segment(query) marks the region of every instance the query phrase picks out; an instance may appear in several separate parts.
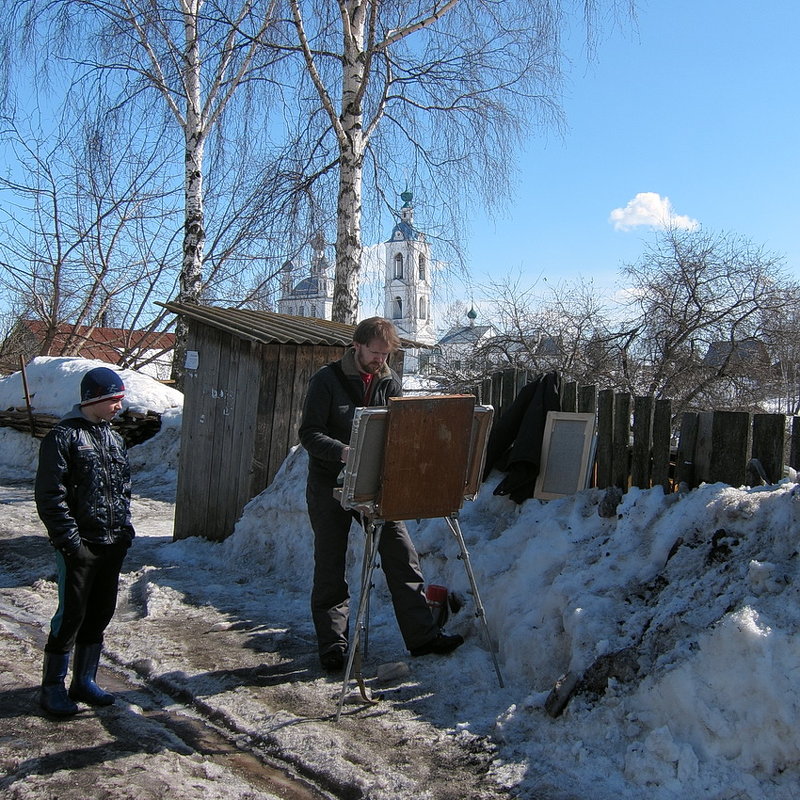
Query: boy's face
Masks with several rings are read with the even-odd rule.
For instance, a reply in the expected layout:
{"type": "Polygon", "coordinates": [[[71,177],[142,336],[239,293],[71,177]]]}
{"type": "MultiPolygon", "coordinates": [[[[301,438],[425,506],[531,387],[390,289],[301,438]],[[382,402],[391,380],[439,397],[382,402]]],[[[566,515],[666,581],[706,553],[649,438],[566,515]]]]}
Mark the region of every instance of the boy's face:
{"type": "Polygon", "coordinates": [[[96,423],[102,421],[110,422],[122,409],[122,398],[111,398],[99,401],[81,408],[83,414],[92,422],[96,423]]]}

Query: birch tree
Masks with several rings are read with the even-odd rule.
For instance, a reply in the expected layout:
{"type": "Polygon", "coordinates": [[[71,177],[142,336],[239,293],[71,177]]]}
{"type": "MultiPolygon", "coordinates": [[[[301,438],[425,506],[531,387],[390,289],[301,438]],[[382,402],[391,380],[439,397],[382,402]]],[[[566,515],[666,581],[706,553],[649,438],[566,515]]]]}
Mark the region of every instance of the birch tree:
{"type": "Polygon", "coordinates": [[[370,173],[372,190],[379,200],[389,179],[396,181],[401,170],[413,181],[424,181],[432,205],[453,224],[471,203],[494,206],[507,194],[514,153],[523,135],[537,125],[559,125],[560,43],[561,8],[557,2],[491,2],[487,0],[416,0],[412,2],[364,0],[289,0],[292,18],[303,57],[306,77],[314,88],[307,98],[309,147],[316,146],[337,169],[336,208],[336,269],[333,308],[334,320],[356,322],[365,170],[370,173]],[[315,124],[328,126],[323,134],[315,124]]]}
{"type": "MultiPolygon", "coordinates": [[[[184,218],[182,242],[182,263],[176,300],[183,303],[198,303],[204,288],[203,261],[206,238],[204,206],[204,158],[210,135],[230,112],[233,98],[250,88],[236,118],[237,147],[243,157],[251,153],[247,143],[260,136],[259,128],[268,126],[269,94],[266,90],[278,55],[268,38],[275,22],[275,0],[16,0],[10,24],[35,44],[34,50],[46,63],[54,47],[57,55],[77,73],[83,73],[82,89],[89,86],[91,92],[110,112],[107,118],[113,125],[125,114],[143,115],[159,126],[163,115],[152,101],[157,96],[181,133],[183,141],[184,218]]],[[[182,374],[186,330],[179,319],[176,352],[176,378],[182,374]]]]}

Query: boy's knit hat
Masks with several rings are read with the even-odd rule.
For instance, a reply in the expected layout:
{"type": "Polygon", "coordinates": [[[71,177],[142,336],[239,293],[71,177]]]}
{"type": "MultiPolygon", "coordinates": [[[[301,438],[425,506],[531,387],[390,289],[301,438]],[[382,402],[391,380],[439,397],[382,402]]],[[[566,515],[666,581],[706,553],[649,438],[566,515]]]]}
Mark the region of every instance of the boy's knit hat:
{"type": "Polygon", "coordinates": [[[81,406],[85,406],[109,399],[123,399],[125,391],[125,386],[120,376],[111,369],[104,367],[98,367],[90,370],[84,375],[81,381],[81,406]]]}

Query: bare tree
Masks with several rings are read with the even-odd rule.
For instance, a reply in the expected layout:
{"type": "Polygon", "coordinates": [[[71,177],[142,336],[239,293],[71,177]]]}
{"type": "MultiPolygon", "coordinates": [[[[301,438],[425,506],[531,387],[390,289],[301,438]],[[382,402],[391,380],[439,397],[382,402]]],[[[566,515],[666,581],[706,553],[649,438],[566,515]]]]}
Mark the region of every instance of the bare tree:
{"type": "MultiPolygon", "coordinates": [[[[515,149],[522,134],[534,125],[559,123],[560,50],[559,29],[563,17],[559,3],[491,2],[484,0],[417,0],[411,3],[370,0],[290,0],[292,16],[312,91],[299,93],[308,110],[305,132],[308,152],[319,153],[318,174],[327,174],[336,165],[337,246],[333,314],[336,321],[355,322],[357,312],[365,174],[377,208],[386,188],[397,181],[396,172],[402,170],[410,182],[425,182],[431,210],[449,223],[442,226],[444,237],[473,202],[494,206],[505,197],[515,149]]],[[[589,2],[584,6],[591,12],[596,4],[589,2]]]]}
{"type": "Polygon", "coordinates": [[[675,399],[679,410],[698,407],[747,408],[768,397],[772,387],[772,356],[768,347],[770,336],[768,322],[778,315],[797,314],[797,287],[787,279],[782,259],[739,236],[695,230],[668,229],[658,237],[635,264],[627,265],[621,272],[629,283],[631,317],[621,328],[619,351],[624,385],[629,391],[675,399]]]}
{"type": "Polygon", "coordinates": [[[92,328],[117,324],[134,327],[146,310],[147,320],[152,321],[152,296],[168,269],[163,258],[153,248],[170,237],[163,205],[169,206],[175,189],[162,184],[163,165],[153,150],[143,149],[144,138],[114,140],[115,147],[101,146],[91,129],[74,131],[68,136],[39,137],[12,127],[5,132],[16,161],[16,178],[0,177],[0,194],[6,200],[0,213],[0,291],[19,317],[38,319],[44,332],[40,353],[49,353],[57,332],[69,323],[73,333],[60,345],[61,355],[79,355],[92,328]]]}
{"type": "MultiPolygon", "coordinates": [[[[63,0],[17,0],[7,23],[36,43],[34,51],[46,64],[52,50],[77,73],[82,74],[82,89],[89,85],[97,105],[117,113],[105,115],[108,124],[118,124],[123,112],[135,117],[143,114],[155,127],[163,122],[150,98],[156,93],[183,136],[184,223],[182,241],[182,259],[177,296],[178,302],[197,303],[204,289],[203,260],[206,235],[204,207],[204,159],[210,135],[230,113],[233,97],[244,96],[235,119],[237,151],[245,158],[252,153],[251,142],[261,139],[261,132],[269,126],[270,93],[256,89],[266,89],[279,54],[269,38],[274,24],[274,0],[63,0]]],[[[179,320],[175,370],[178,380],[182,375],[185,329],[179,320]]]]}

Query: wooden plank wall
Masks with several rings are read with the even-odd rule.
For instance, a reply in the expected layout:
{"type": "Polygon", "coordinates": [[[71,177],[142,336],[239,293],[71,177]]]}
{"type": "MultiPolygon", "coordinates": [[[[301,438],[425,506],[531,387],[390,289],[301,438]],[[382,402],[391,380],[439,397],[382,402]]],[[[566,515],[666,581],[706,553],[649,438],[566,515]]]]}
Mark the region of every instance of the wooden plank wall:
{"type": "Polygon", "coordinates": [[[198,352],[198,369],[187,371],[179,464],[174,533],[175,539],[199,536],[219,541],[230,535],[245,505],[271,482],[292,446],[297,444],[303,401],[308,381],[315,370],[342,355],[343,347],[264,344],[244,339],[198,322],[191,322],[187,350],[198,352]]]}
{"type": "MultiPolygon", "coordinates": [[[[751,459],[758,459],[769,482],[777,482],[783,477],[786,465],[800,471],[800,417],[787,417],[781,414],[750,414],[745,412],[709,411],[682,414],[679,419],[673,418],[670,400],[638,396],[569,383],[561,386],[561,408],[566,411],[594,411],[597,415],[597,442],[594,485],[603,488],[614,485],[620,488],[662,486],[665,492],[675,491],[681,484],[691,489],[703,482],[722,482],[739,486],[752,478],[748,466],[751,459]]],[[[526,371],[509,369],[494,374],[472,390],[481,403],[494,406],[496,421],[510,405],[520,388],[536,376],[526,371]]]]}

